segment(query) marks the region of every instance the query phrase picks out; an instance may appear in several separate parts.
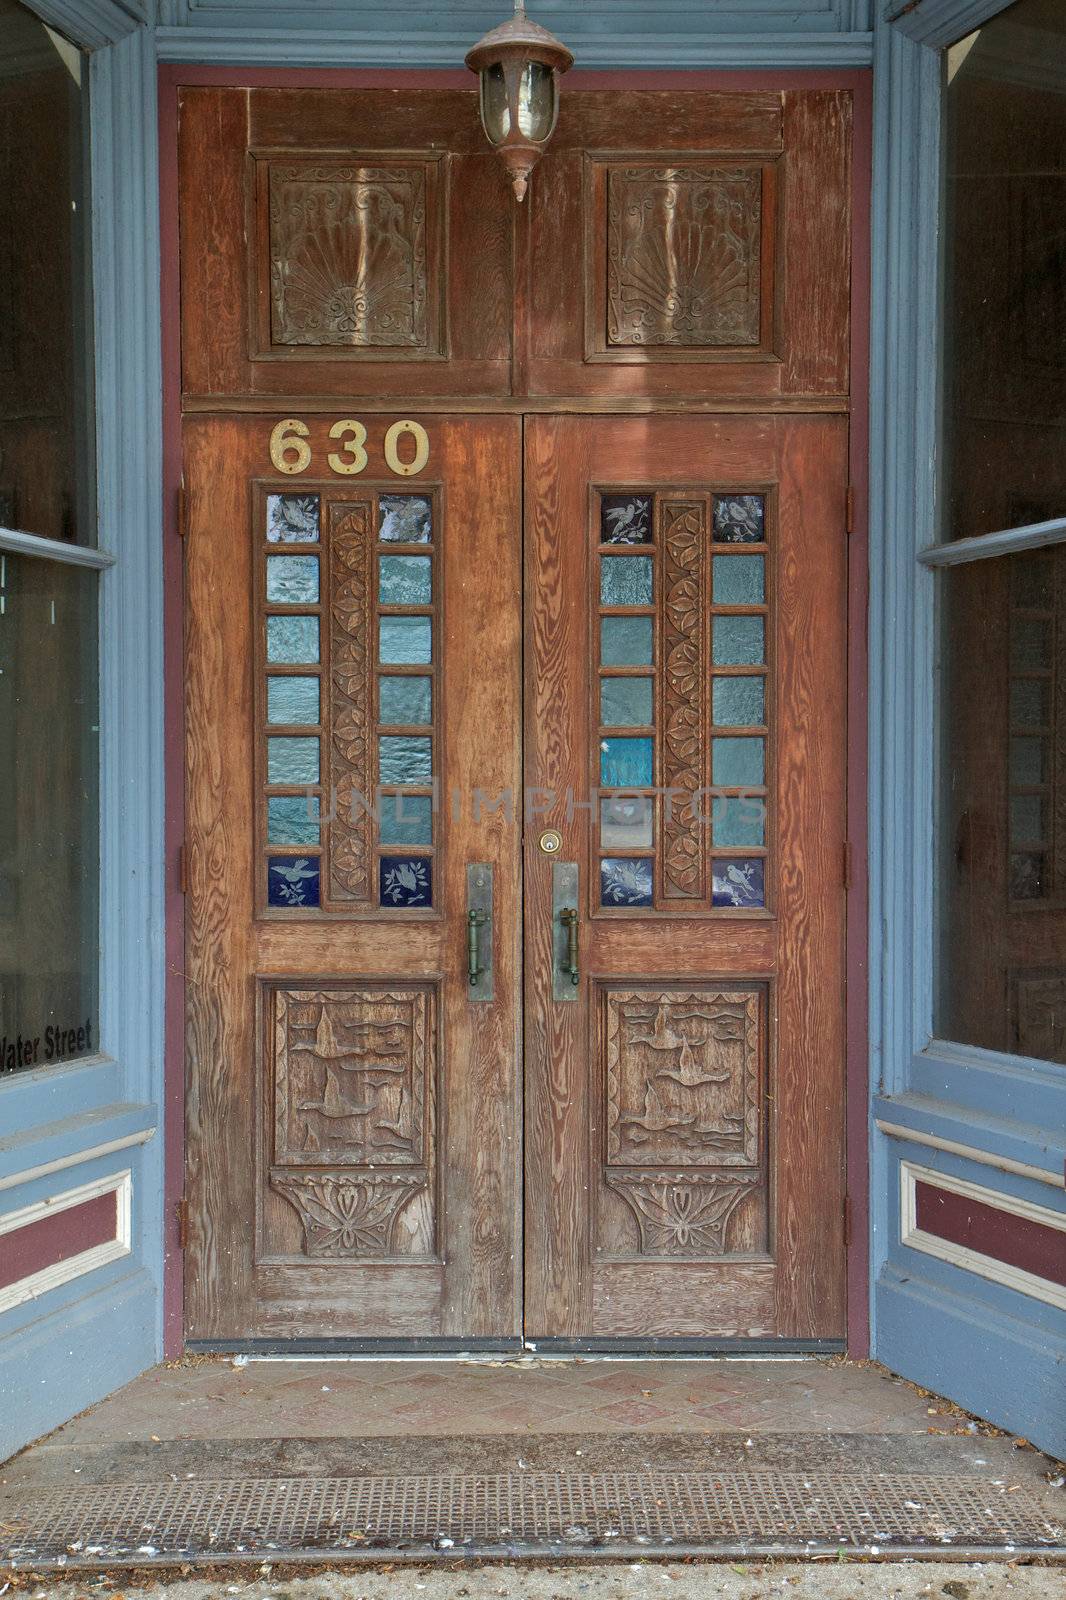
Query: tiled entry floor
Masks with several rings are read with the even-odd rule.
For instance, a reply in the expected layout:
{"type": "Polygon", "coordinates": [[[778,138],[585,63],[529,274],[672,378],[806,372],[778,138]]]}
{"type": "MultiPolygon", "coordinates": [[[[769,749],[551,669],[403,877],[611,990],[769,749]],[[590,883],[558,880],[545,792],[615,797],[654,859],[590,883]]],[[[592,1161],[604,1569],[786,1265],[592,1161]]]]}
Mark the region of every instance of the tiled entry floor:
{"type": "Polygon", "coordinates": [[[929,1433],[963,1428],[949,1403],[924,1396],[873,1364],[820,1359],[791,1360],[527,1361],[250,1361],[237,1367],[227,1359],[196,1359],[155,1368],[53,1435],[52,1444],[186,1438],[391,1437],[535,1433],[601,1434],[615,1432],[929,1433]]]}

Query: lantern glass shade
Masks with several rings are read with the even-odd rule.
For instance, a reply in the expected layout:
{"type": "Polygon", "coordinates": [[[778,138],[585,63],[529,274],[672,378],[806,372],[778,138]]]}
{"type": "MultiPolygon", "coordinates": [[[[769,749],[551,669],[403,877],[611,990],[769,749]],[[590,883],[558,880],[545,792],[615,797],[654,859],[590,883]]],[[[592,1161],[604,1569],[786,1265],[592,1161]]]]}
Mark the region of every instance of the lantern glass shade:
{"type": "Polygon", "coordinates": [[[527,19],[519,7],[514,20],[488,33],[466,56],[467,65],[479,75],[481,121],[489,143],[498,150],[511,177],[516,196],[520,201],[525,192],[529,174],[554,132],[559,110],[558,75],[568,69],[573,59],[570,51],[549,33],[527,19]]]}

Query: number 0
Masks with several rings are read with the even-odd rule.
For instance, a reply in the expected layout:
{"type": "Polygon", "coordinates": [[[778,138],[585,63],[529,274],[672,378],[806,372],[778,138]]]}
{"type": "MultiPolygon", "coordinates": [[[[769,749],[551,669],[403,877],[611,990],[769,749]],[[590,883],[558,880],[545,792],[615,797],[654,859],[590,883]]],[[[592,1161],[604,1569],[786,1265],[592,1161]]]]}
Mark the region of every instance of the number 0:
{"type": "Polygon", "coordinates": [[[297,419],[285,419],[277,424],[270,435],[269,448],[270,458],[275,470],[288,475],[295,475],[306,471],[311,461],[311,450],[306,440],[309,433],[308,425],[297,419]],[[290,452],[296,453],[290,460],[290,452]]]}
{"type": "Polygon", "coordinates": [[[384,443],[384,454],[387,465],[397,475],[406,476],[413,475],[423,470],[429,459],[430,447],[427,433],[421,425],[409,420],[401,420],[391,425],[385,434],[384,443]],[[399,441],[405,434],[415,441],[415,455],[409,463],[401,461],[397,449],[399,441]]]}

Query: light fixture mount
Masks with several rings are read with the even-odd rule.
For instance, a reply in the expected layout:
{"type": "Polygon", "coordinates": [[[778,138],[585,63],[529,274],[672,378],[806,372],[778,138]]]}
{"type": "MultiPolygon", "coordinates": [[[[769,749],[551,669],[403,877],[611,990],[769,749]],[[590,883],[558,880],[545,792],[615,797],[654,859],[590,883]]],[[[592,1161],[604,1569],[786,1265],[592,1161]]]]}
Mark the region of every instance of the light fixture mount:
{"type": "Polygon", "coordinates": [[[567,71],[575,59],[569,49],[545,29],[527,19],[522,0],[515,0],[515,17],[487,33],[466,55],[466,66],[479,75],[481,123],[487,138],[498,152],[511,178],[516,198],[521,202],[526,192],[530,172],[543,153],[555,129],[559,109],[558,75],[567,71]]]}

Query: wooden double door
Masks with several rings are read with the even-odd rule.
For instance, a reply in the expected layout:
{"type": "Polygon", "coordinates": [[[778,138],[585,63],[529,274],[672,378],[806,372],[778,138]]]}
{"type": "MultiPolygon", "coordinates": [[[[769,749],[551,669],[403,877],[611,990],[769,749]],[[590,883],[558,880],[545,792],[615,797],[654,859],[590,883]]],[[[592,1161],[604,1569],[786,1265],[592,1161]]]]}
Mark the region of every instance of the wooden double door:
{"type": "Polygon", "coordinates": [[[784,204],[781,169],[791,154],[791,206],[835,133],[832,179],[846,194],[846,96],[696,96],[691,127],[665,126],[662,150],[613,162],[605,128],[627,109],[593,94],[538,189],[576,207],[588,247],[577,287],[559,264],[558,301],[577,329],[537,315],[514,286],[545,217],[515,218],[464,94],[432,95],[449,154],[433,149],[405,214],[412,112],[364,105],[354,93],[186,90],[181,101],[187,784],[187,1307],[188,1336],[217,1346],[246,1341],[832,1341],[843,1334],[846,255],[828,249],[784,204]],[[695,292],[649,350],[637,291],[615,293],[630,195],[638,167],[652,197],[633,240],[632,279],[647,299],[650,267],[633,250],[662,223],[743,235],[743,198],[757,196],[745,289],[724,272],[700,292],[718,294],[718,323],[695,292]],[[455,229],[508,220],[485,242],[501,277],[487,279],[477,332],[456,258],[455,229]],[[816,361],[803,342],[813,337],[782,287],[786,242],[795,233],[789,295],[806,273],[828,330],[816,361]],[[844,259],[843,298],[831,324],[820,275],[844,259]],[[703,152],[707,125],[747,153],[703,152]],[[361,110],[360,154],[336,148],[361,110]],[[434,207],[452,216],[452,235],[434,240],[434,207]],[[362,280],[342,252],[362,237],[362,280]],[[556,403],[535,392],[565,382],[573,392],[556,403]]]}

